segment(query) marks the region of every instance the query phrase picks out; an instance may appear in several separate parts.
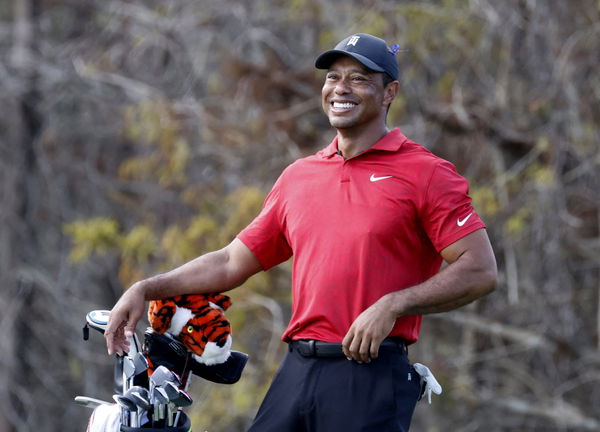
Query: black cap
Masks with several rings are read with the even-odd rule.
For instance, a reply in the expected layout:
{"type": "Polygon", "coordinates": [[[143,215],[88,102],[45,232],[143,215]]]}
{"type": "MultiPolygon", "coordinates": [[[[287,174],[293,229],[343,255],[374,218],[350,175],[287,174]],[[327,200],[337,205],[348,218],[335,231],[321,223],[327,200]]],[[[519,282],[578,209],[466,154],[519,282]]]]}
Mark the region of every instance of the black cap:
{"type": "Polygon", "coordinates": [[[328,69],[333,61],[341,55],[349,56],[353,58],[369,69],[378,72],[382,72],[387,74],[396,81],[398,77],[399,70],[395,55],[398,50],[396,45],[391,50],[383,39],[364,33],[357,33],[344,39],[336,45],[334,49],[325,52],[318,56],[315,63],[315,67],[319,69],[328,69]]]}

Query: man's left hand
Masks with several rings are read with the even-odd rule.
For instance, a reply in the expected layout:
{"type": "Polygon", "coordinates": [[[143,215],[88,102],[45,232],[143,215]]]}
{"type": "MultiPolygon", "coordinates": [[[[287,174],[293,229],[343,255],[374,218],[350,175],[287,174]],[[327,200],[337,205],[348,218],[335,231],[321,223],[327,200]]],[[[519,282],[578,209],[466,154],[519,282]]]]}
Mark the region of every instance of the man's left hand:
{"type": "Polygon", "coordinates": [[[380,345],[383,340],[389,335],[393,328],[397,317],[392,311],[390,302],[384,296],[379,300],[364,311],[356,318],[342,342],[343,352],[349,360],[354,360],[360,363],[368,363],[373,359],[377,358],[380,345]]]}

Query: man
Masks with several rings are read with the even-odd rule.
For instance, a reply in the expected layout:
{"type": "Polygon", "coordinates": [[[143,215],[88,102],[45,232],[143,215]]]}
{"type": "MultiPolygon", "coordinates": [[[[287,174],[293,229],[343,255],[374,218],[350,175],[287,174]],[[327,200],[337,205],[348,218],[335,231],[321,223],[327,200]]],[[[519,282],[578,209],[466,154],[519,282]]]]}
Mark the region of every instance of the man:
{"type": "Polygon", "coordinates": [[[484,226],[471,204],[466,181],[457,174],[453,166],[405,137],[398,129],[388,130],[386,124],[387,109],[399,90],[397,61],[385,41],[367,34],[354,34],[317,58],[315,67],[328,70],[322,90],[322,107],[338,135],[326,149],[289,165],[276,182],[257,218],[224,249],[201,256],[170,272],[133,284],[114,307],[106,334],[109,353],[126,351],[125,333],[131,332],[144,312],[144,301],[187,293],[227,291],[241,284],[252,274],[270,268],[294,256],[292,280],[292,317],[283,337],[290,349],[250,429],[254,432],[331,431],[407,431],[420,390],[419,381],[407,358],[406,346],[418,339],[422,314],[444,312],[466,304],[494,290],[496,283],[496,263],[484,226]],[[443,259],[449,264],[439,272],[443,259]]]}

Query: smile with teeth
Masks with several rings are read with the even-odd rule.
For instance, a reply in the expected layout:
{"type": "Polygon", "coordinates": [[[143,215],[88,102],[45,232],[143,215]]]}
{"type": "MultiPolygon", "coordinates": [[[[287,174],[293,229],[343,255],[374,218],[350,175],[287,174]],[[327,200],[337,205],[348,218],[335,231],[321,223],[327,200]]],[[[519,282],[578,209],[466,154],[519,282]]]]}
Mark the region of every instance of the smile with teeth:
{"type": "Polygon", "coordinates": [[[332,108],[335,110],[348,110],[352,109],[357,105],[356,103],[348,102],[332,102],[332,108]]]}

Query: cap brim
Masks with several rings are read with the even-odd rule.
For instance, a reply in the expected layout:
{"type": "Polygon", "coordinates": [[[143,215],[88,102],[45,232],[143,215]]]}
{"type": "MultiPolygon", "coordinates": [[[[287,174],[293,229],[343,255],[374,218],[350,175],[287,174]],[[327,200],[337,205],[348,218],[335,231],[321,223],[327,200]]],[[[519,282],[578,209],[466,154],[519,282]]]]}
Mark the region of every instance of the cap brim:
{"type": "Polygon", "coordinates": [[[385,72],[385,70],[367,58],[359,54],[351,52],[340,50],[330,50],[325,52],[318,56],[315,62],[315,67],[318,69],[329,69],[334,60],[342,56],[348,56],[353,58],[366,67],[371,70],[378,72],[385,72]]]}

